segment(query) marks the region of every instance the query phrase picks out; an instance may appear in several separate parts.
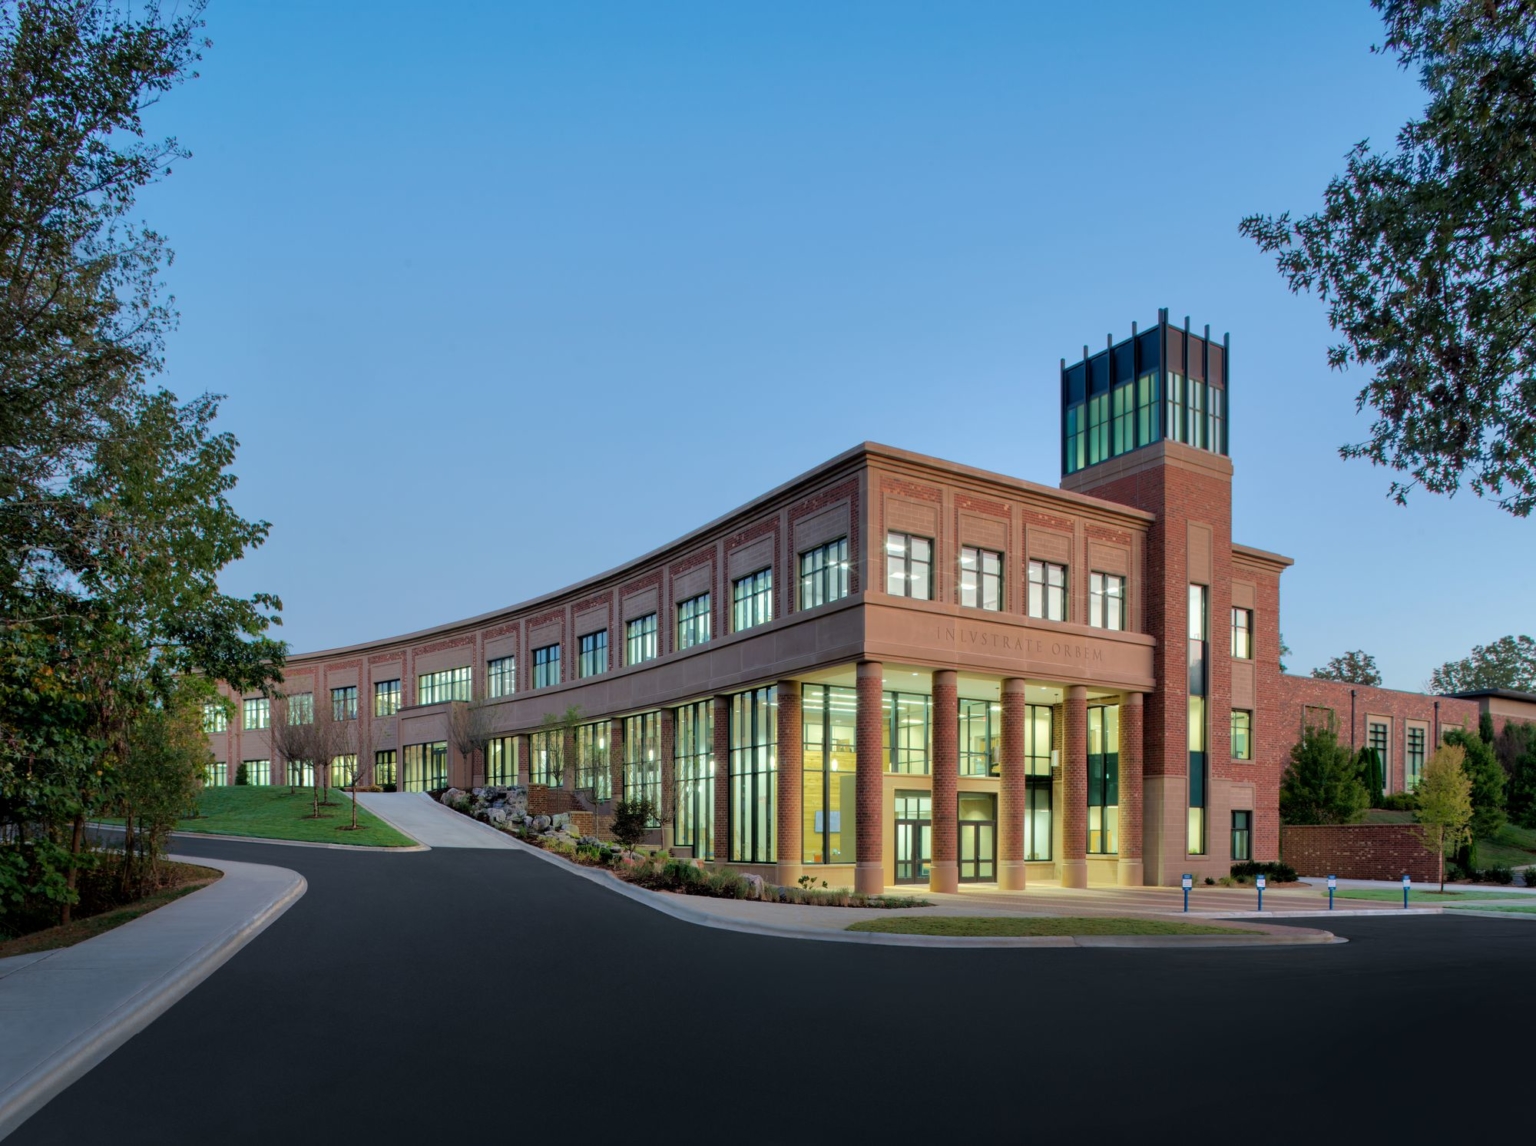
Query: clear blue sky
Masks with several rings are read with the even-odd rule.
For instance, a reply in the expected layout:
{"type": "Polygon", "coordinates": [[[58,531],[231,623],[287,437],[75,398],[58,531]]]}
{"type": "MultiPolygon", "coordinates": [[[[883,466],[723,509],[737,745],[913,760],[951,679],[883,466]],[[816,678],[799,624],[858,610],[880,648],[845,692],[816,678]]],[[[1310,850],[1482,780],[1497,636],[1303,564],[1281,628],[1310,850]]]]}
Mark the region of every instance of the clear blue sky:
{"type": "Polygon", "coordinates": [[[1349,647],[1374,652],[1391,687],[1418,688],[1434,665],[1508,632],[1530,631],[1536,528],[1470,496],[1389,504],[1387,472],[1340,461],[1335,448],[1366,433],[1352,402],[1360,378],[1329,373],[1321,304],[1287,294],[1271,263],[1236,233],[1245,212],[1311,209],[1355,140],[1387,141],[1423,101],[1413,77],[1368,50],[1381,28],[1365,0],[1287,0],[1286,4],[512,3],[416,4],[213,0],[202,77],[167,97],[152,119],[195,153],[141,203],[178,252],[169,278],[184,317],[169,347],[169,386],[228,394],[220,423],[240,437],[238,508],[275,525],[268,546],[225,575],[228,591],[280,593],[287,639],[300,651],[399,633],[511,604],[635,557],[866,438],[1056,485],[1057,361],[1168,308],[1232,336],[1236,539],[1296,558],[1284,579],[1282,627],[1300,672],[1349,647]]]}

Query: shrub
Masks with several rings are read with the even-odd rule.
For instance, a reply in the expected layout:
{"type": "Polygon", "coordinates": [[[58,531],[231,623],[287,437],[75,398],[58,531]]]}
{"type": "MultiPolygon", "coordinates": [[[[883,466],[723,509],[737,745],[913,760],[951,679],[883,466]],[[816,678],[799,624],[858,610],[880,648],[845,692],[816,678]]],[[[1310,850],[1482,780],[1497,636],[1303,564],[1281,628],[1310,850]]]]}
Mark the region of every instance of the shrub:
{"type": "Polygon", "coordinates": [[[647,834],[655,812],[649,800],[622,800],[615,805],[611,829],[614,838],[627,849],[632,850],[647,834]]]}
{"type": "Polygon", "coordinates": [[[1502,885],[1509,885],[1513,882],[1514,876],[1513,872],[1509,867],[1502,865],[1493,865],[1486,869],[1482,874],[1485,881],[1502,885]]]}
{"type": "Polygon", "coordinates": [[[1399,792],[1381,797],[1377,806],[1384,809],[1402,812],[1411,812],[1417,810],[1417,798],[1414,792],[1399,792]]]}
{"type": "Polygon", "coordinates": [[[1267,862],[1245,861],[1231,865],[1232,877],[1247,877],[1251,879],[1261,873],[1268,879],[1277,882],[1293,882],[1297,880],[1297,873],[1293,867],[1282,862],[1267,862]]]}
{"type": "Polygon", "coordinates": [[[1525,868],[1523,872],[1525,886],[1529,887],[1536,888],[1536,866],[1525,868]]]}
{"type": "Polygon", "coordinates": [[[239,786],[244,786],[249,784],[247,765],[242,762],[237,768],[235,780],[235,784],[239,786]]]}
{"type": "Polygon", "coordinates": [[[1307,727],[1291,752],[1290,762],[1282,778],[1279,800],[1282,821],[1291,824],[1345,824],[1357,821],[1369,803],[1368,791],[1360,781],[1357,766],[1348,748],[1340,744],[1334,731],[1328,728],[1307,727]]]}

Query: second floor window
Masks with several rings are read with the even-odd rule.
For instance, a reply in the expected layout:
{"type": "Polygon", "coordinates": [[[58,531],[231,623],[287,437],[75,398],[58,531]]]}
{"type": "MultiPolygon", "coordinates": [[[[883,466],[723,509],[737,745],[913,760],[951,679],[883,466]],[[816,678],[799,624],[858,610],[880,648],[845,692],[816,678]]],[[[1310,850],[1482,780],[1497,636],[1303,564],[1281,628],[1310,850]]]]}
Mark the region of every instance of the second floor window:
{"type": "Polygon", "coordinates": [[[1253,611],[1245,608],[1232,608],[1232,621],[1231,656],[1240,659],[1251,659],[1253,655],[1253,611]]]}
{"type": "Polygon", "coordinates": [[[535,689],[559,684],[561,680],[560,655],[560,645],[555,644],[533,649],[533,685],[535,689]]]}
{"type": "Polygon", "coordinates": [[[773,620],[772,583],[772,568],[767,568],[732,582],[733,618],[732,631],[739,632],[773,620]]]}
{"type": "Polygon", "coordinates": [[[396,713],[401,706],[401,681],[397,679],[374,682],[374,713],[376,717],[387,717],[396,713]]]}
{"type": "Polygon", "coordinates": [[[888,594],[926,600],[932,599],[932,540],[903,533],[891,532],[887,538],[886,549],[887,571],[887,590],[888,594]]]}
{"type": "Polygon", "coordinates": [[[804,552],[800,556],[800,593],[799,608],[804,609],[817,607],[846,597],[849,591],[848,548],[846,537],[804,552]]]}
{"type": "Polygon", "coordinates": [[[498,697],[512,695],[516,690],[516,670],[515,657],[509,656],[487,660],[487,697],[498,697]]]}
{"type": "Polygon", "coordinates": [[[331,689],[332,709],[333,720],[340,721],[356,719],[358,712],[358,691],[356,686],[346,686],[341,688],[335,688],[331,689]]]}
{"type": "Polygon", "coordinates": [[[1002,610],[1003,594],[1002,577],[1003,553],[967,546],[960,549],[960,602],[962,606],[994,611],[1002,610]]]}
{"type": "Polygon", "coordinates": [[[1028,616],[1055,621],[1067,621],[1067,566],[1033,560],[1028,563],[1028,616]]]}
{"type": "Polygon", "coordinates": [[[1126,580],[1123,576],[1092,572],[1090,576],[1089,619],[1090,626],[1113,630],[1123,630],[1125,626],[1125,588],[1126,580]]]}
{"type": "Polygon", "coordinates": [[[418,675],[417,705],[426,705],[456,701],[468,701],[472,699],[471,688],[471,667],[466,666],[418,675]]]}
{"type": "Polygon", "coordinates": [[[680,650],[692,647],[709,641],[711,634],[710,593],[704,593],[680,602],[677,607],[677,633],[676,648],[680,650]]]}
{"type": "Polygon", "coordinates": [[[625,660],[628,665],[639,664],[657,657],[658,653],[657,626],[657,615],[653,613],[626,623],[626,643],[625,660]]]}
{"type": "Polygon", "coordinates": [[[584,635],[579,638],[579,648],[578,675],[584,678],[604,673],[608,666],[608,635],[606,629],[596,632],[584,635]]]}
{"type": "Polygon", "coordinates": [[[314,700],[313,693],[298,693],[288,698],[287,713],[289,725],[306,725],[314,722],[314,700]]]}
{"type": "Polygon", "coordinates": [[[203,729],[205,733],[217,733],[227,731],[229,722],[228,711],[222,703],[218,701],[205,702],[203,709],[203,729]]]}

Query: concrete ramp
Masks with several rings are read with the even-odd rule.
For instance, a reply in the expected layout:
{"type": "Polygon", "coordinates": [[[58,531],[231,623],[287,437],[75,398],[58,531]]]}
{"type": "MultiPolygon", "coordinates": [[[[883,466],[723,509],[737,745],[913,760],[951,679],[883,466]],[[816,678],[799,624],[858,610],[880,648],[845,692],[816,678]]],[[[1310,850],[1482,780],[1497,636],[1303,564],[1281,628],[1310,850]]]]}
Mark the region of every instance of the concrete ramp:
{"type": "Polygon", "coordinates": [[[515,850],[515,844],[501,832],[485,824],[481,824],[447,808],[424,793],[358,793],[358,801],[368,810],[419,842],[433,848],[502,849],[515,850]]]}

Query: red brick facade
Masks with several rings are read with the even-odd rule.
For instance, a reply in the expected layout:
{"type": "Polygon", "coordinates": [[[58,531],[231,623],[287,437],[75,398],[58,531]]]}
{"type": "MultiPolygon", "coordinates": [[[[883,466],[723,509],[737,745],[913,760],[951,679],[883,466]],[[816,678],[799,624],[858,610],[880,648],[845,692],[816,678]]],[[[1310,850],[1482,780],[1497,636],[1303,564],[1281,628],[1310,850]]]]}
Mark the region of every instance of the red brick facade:
{"type": "Polygon", "coordinates": [[[1414,883],[1438,882],[1439,862],[1433,850],[1426,846],[1414,825],[1359,825],[1303,826],[1289,825],[1282,829],[1281,858],[1304,876],[1336,875],[1342,878],[1381,880],[1397,880],[1406,872],[1414,883]]]}

